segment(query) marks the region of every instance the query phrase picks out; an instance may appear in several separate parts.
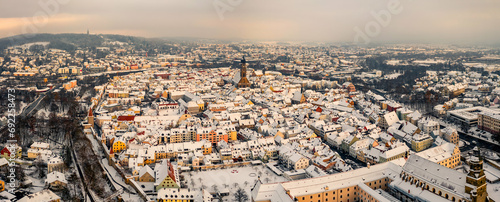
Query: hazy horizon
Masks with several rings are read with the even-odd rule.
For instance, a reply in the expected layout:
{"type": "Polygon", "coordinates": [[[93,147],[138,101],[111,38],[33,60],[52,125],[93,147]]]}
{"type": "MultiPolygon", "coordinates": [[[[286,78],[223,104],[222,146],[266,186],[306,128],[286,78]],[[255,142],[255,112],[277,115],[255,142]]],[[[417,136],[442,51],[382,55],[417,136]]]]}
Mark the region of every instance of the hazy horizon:
{"type": "Polygon", "coordinates": [[[356,29],[366,32],[366,25],[375,25],[379,28],[371,26],[373,34],[361,38],[363,42],[367,39],[372,43],[436,43],[477,44],[500,44],[500,26],[495,26],[500,20],[500,1],[481,1],[449,0],[435,1],[389,0],[377,1],[363,0],[350,2],[330,1],[321,1],[307,2],[296,0],[255,1],[237,0],[185,1],[167,1],[153,0],[142,2],[127,0],[113,0],[102,2],[95,0],[84,1],[66,0],[49,0],[31,1],[27,0],[11,1],[1,0],[4,6],[0,9],[0,38],[27,33],[86,33],[88,28],[92,34],[115,34],[137,36],[151,38],[200,38],[225,40],[286,41],[324,42],[353,42],[358,33],[356,29]],[[381,13],[390,14],[390,19],[384,17],[381,13]],[[391,5],[398,11],[391,13],[391,5]],[[377,15],[382,16],[382,21],[377,20],[377,15]]]}

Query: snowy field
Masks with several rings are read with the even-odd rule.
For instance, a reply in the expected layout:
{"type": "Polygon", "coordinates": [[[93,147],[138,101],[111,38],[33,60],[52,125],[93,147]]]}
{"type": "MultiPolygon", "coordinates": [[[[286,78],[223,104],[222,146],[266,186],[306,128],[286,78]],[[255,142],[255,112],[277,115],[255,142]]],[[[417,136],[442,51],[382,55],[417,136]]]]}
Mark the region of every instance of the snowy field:
{"type": "Polygon", "coordinates": [[[263,183],[270,183],[288,181],[284,177],[278,176],[264,166],[260,165],[256,166],[240,167],[206,171],[194,171],[181,173],[185,179],[184,181],[189,188],[197,188],[195,189],[206,188],[210,192],[214,192],[215,189],[221,192],[229,192],[230,196],[224,197],[225,201],[232,201],[233,197],[232,194],[240,187],[246,190],[246,191],[249,196],[251,190],[258,178],[260,173],[260,178],[263,183]]]}
{"type": "Polygon", "coordinates": [[[495,201],[500,201],[500,183],[490,184],[488,182],[487,187],[488,196],[495,201]]]}

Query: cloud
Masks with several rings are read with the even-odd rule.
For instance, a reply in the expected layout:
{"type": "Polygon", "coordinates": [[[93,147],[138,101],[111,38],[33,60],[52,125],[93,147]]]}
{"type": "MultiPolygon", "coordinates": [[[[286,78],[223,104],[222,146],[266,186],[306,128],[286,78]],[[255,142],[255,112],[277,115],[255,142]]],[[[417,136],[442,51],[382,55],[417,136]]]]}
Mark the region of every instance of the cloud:
{"type": "MultiPolygon", "coordinates": [[[[93,0],[82,1],[70,0],[68,4],[60,5],[58,14],[50,18],[48,24],[39,28],[37,32],[62,33],[72,32],[83,33],[89,28],[92,33],[109,33],[155,37],[193,37],[227,39],[286,40],[337,42],[341,41],[352,42],[355,34],[353,27],[363,28],[368,23],[375,20],[369,12],[387,9],[388,2],[398,0],[377,0],[338,1],[318,0],[313,1],[293,0],[230,0],[237,3],[233,5],[228,4],[228,0],[187,1],[183,0],[150,0],[146,1],[126,0],[109,0],[105,1],[93,0]],[[223,15],[223,20],[221,20],[213,3],[217,1],[224,2],[231,7],[223,15]]],[[[399,0],[403,9],[401,13],[393,16],[388,26],[382,28],[380,34],[372,38],[373,42],[381,41],[386,42],[396,41],[449,42],[471,41],[478,42],[492,41],[499,42],[500,27],[495,26],[500,20],[500,1],[442,0],[438,1],[428,0],[411,1],[407,0],[399,0]]],[[[8,2],[8,6],[1,6],[0,11],[0,37],[19,33],[24,24],[23,19],[29,18],[42,9],[37,1],[19,0],[8,2]]]]}
{"type": "Polygon", "coordinates": [[[0,36],[9,36],[23,34],[28,34],[46,32],[50,32],[57,28],[61,28],[69,26],[75,23],[80,22],[87,17],[80,15],[57,14],[53,16],[43,15],[39,15],[31,17],[11,18],[1,18],[2,23],[0,23],[0,36]]]}

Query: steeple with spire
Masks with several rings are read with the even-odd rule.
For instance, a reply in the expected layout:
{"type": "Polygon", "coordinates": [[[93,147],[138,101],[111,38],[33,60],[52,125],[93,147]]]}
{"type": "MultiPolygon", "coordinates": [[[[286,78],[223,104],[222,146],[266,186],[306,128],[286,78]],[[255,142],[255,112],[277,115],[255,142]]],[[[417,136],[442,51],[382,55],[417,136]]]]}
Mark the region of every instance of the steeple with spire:
{"type": "Polygon", "coordinates": [[[88,118],[88,123],[92,126],[90,127],[94,127],[94,118],[92,110],[92,108],[89,109],[88,118]]]}
{"type": "Polygon", "coordinates": [[[240,80],[237,85],[238,88],[246,88],[251,86],[251,85],[247,77],[247,71],[246,67],[247,67],[246,61],[244,55],[241,61],[240,79],[240,80]]]}
{"type": "Polygon", "coordinates": [[[470,154],[469,165],[470,167],[469,172],[466,178],[466,182],[465,191],[470,194],[473,202],[481,202],[490,201],[488,196],[487,189],[486,178],[483,167],[483,159],[481,155],[478,147],[476,146],[470,154]]]}

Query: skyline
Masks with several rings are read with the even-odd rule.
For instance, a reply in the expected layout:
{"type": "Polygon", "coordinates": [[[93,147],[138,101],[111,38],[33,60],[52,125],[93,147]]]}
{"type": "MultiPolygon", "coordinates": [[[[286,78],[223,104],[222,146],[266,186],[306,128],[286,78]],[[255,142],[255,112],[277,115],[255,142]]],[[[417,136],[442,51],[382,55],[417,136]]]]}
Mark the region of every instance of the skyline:
{"type": "Polygon", "coordinates": [[[226,40],[241,39],[263,41],[350,42],[354,42],[357,35],[356,28],[367,33],[367,26],[376,23],[378,27],[370,27],[372,32],[368,40],[362,39],[361,42],[378,43],[444,43],[467,44],[499,44],[500,40],[497,36],[500,32],[500,27],[493,25],[500,20],[500,15],[495,11],[500,5],[499,1],[488,1],[472,2],[463,0],[455,1],[448,0],[436,2],[403,0],[340,2],[308,2],[279,0],[270,2],[258,1],[228,1],[218,0],[198,2],[188,1],[151,1],[136,3],[130,0],[101,2],[93,0],[84,2],[69,0],[43,0],[33,2],[22,0],[9,3],[9,7],[0,7],[0,38],[27,33],[86,33],[88,28],[92,34],[116,34],[138,36],[153,38],[202,38],[226,40]],[[387,17],[382,14],[387,14],[391,3],[399,11],[387,17]]]}

